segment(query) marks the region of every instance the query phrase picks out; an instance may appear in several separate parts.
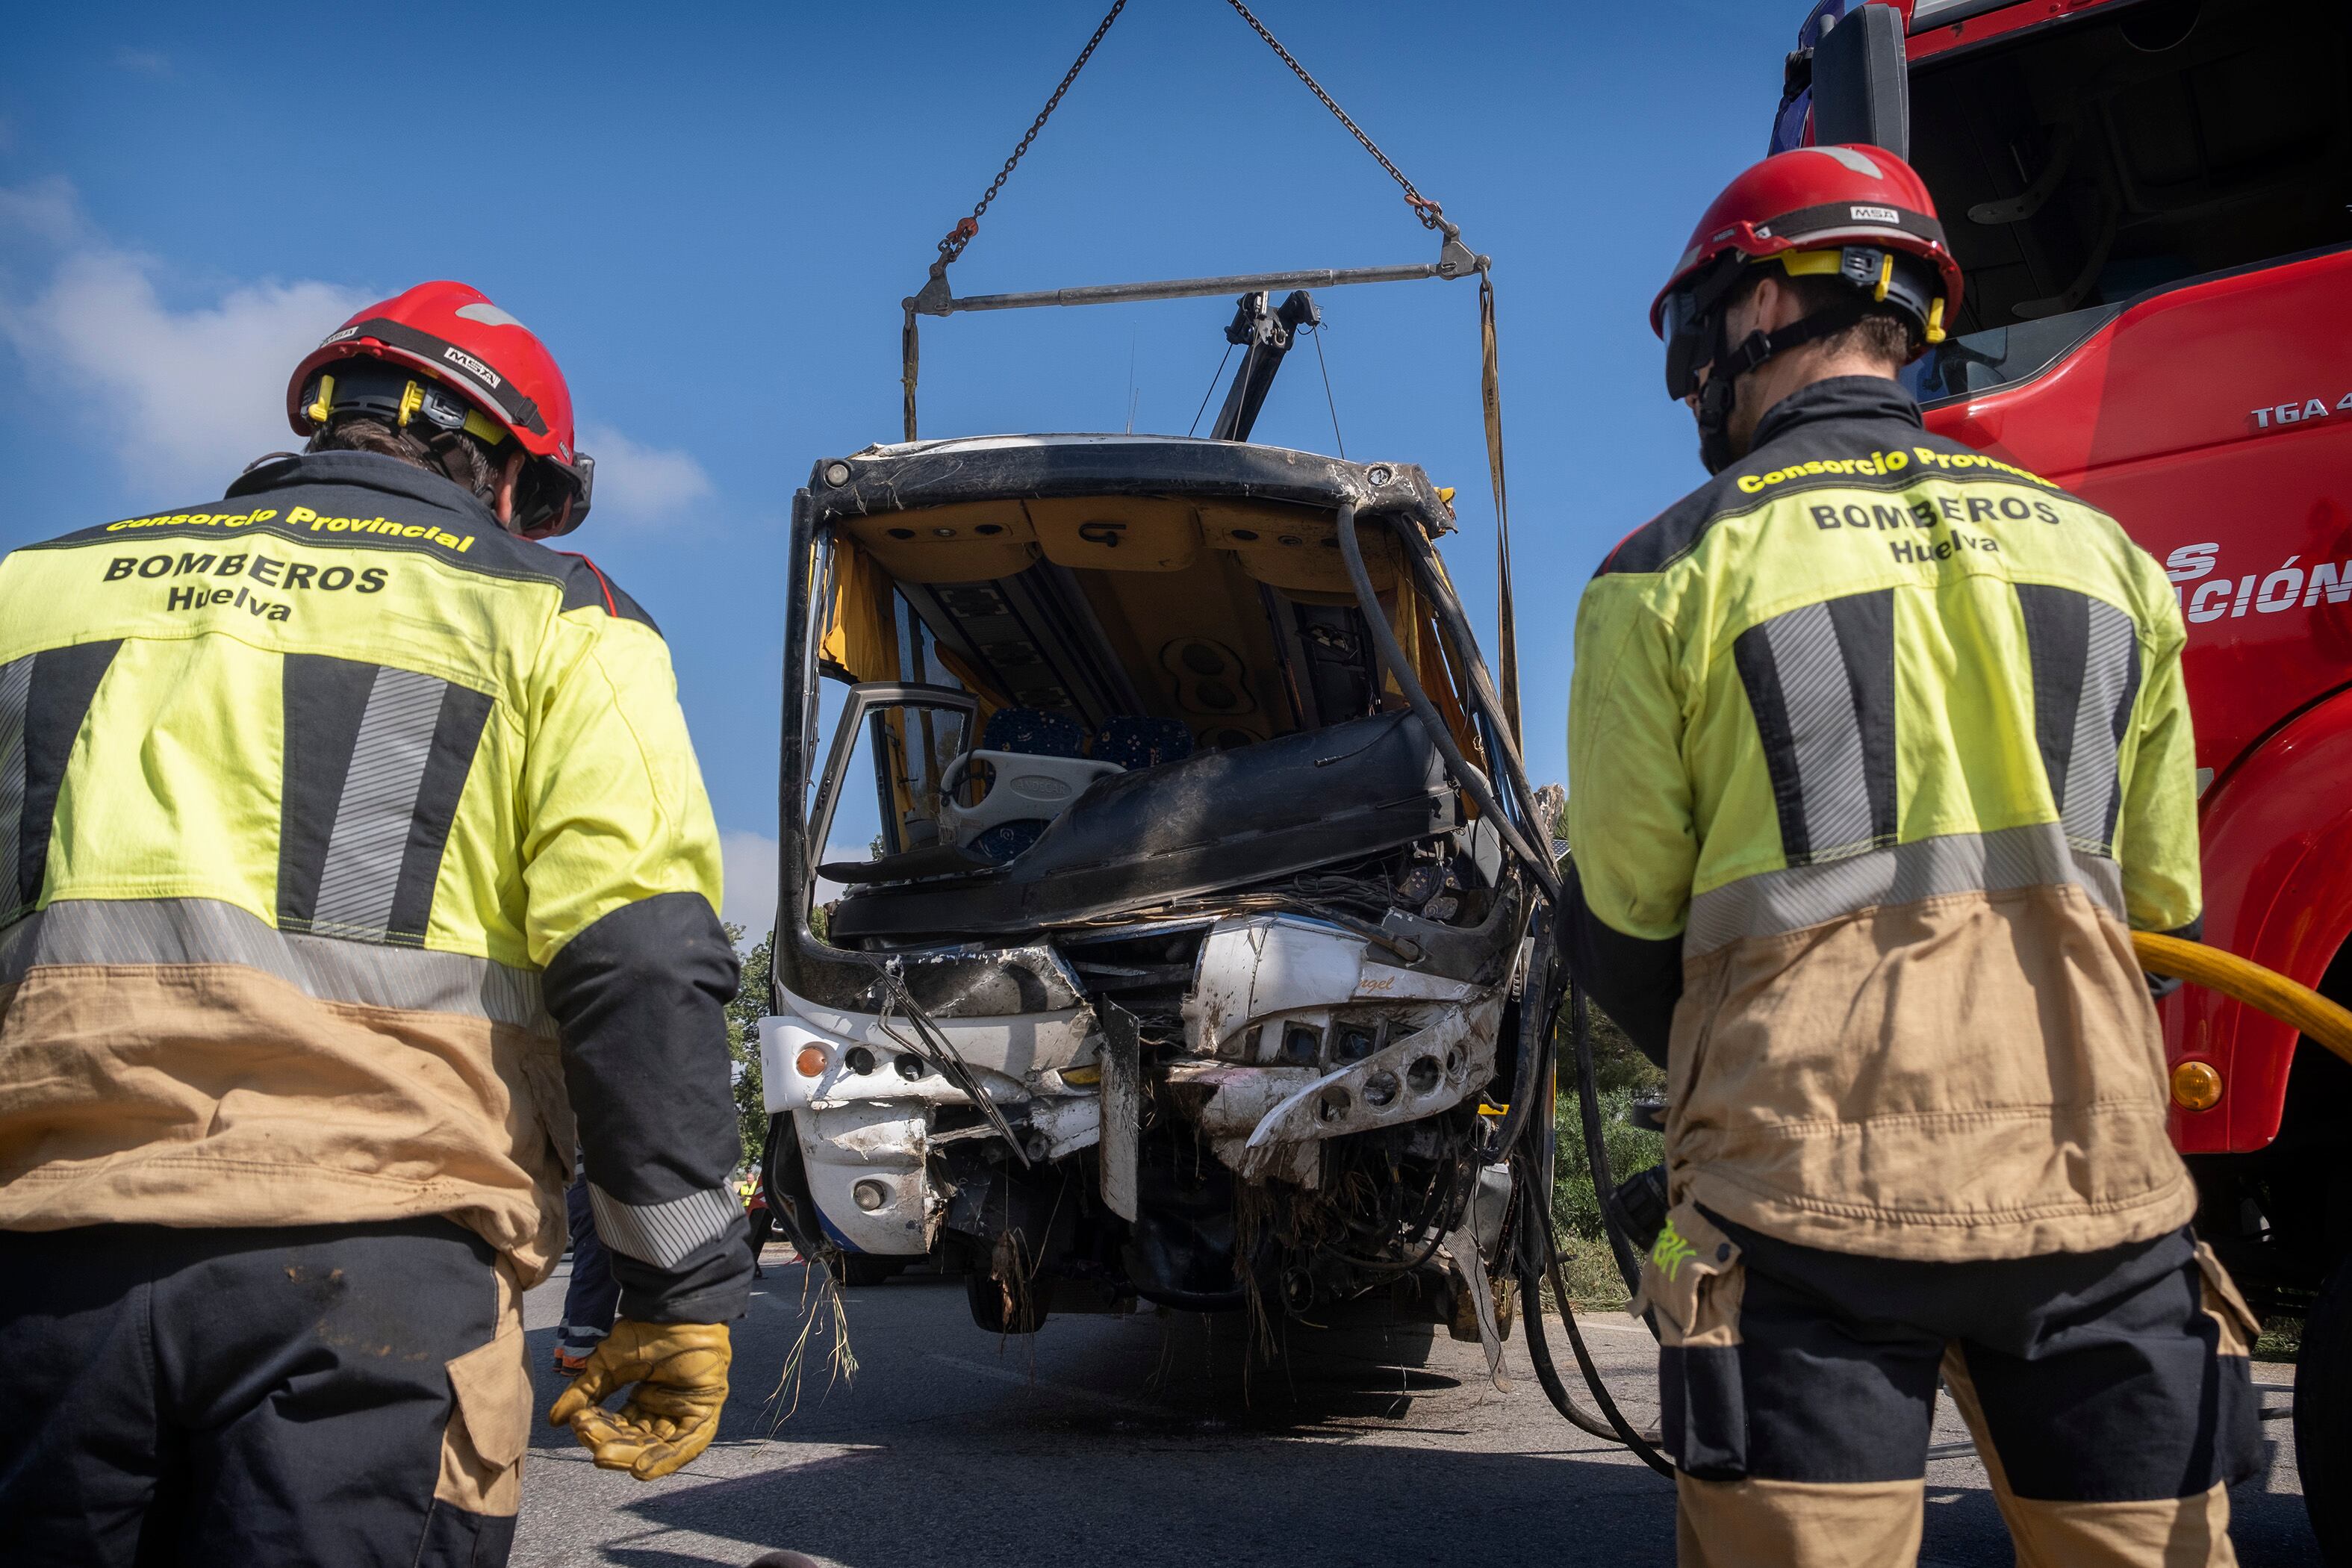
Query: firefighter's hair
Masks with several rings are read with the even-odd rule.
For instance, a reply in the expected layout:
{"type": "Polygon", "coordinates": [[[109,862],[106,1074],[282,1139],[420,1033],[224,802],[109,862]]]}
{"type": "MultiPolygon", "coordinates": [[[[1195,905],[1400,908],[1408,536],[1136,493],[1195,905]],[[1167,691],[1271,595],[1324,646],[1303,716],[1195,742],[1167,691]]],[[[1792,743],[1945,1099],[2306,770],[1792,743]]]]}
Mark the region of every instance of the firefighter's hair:
{"type": "MultiPolygon", "coordinates": [[[[1823,355],[1860,353],[1881,362],[1892,374],[1914,359],[1921,347],[1921,331],[1911,317],[1891,302],[1865,304],[1861,319],[1853,325],[1816,341],[1823,355]]],[[[1754,278],[1744,286],[1747,292],[1767,276],[1794,294],[1801,317],[1853,306],[1858,290],[1835,278],[1815,275],[1789,276],[1775,268],[1751,268],[1754,278]]]]}
{"type": "Polygon", "coordinates": [[[307,451],[354,450],[390,457],[447,477],[486,503],[495,497],[503,469],[496,457],[475,437],[459,432],[438,452],[421,437],[367,414],[342,414],[311,437],[307,451]]]}

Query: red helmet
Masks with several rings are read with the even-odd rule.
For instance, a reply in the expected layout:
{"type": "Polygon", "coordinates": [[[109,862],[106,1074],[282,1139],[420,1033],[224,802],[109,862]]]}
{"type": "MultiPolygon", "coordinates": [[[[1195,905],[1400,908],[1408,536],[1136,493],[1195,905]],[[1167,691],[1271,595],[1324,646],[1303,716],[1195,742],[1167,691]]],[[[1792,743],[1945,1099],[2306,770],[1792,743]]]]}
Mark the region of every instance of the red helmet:
{"type": "Polygon", "coordinates": [[[1715,309],[1748,262],[1778,259],[1790,275],[1833,274],[1906,310],[1917,320],[1925,342],[1940,342],[1960,302],[1963,280],[1924,182],[1903,159],[1873,145],[1805,147],[1772,155],[1740,174],[1709,205],[1651,310],[1651,324],[1667,342],[1669,395],[1689,396],[1711,344],[1705,338],[1715,309]]]}
{"type": "Polygon", "coordinates": [[[433,280],[359,311],[304,358],[288,384],[288,415],[295,433],[308,437],[339,409],[362,410],[390,418],[404,428],[416,417],[443,432],[467,431],[495,447],[510,437],[532,458],[517,489],[517,531],[541,536],[567,532],[585,518],[592,497],[593,460],[575,448],[572,399],[562,372],[540,339],[468,285],[433,280]],[[350,359],[363,359],[393,369],[391,377],[354,365],[339,373],[332,366],[350,359]]]}

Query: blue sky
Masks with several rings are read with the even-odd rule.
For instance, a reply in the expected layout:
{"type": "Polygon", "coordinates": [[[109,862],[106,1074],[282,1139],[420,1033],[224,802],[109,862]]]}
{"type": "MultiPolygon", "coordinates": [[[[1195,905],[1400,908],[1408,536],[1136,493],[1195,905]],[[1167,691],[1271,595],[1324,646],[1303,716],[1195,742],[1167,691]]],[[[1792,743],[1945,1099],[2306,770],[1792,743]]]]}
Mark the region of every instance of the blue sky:
{"type": "MultiPolygon", "coordinates": [[[[15,16],[0,62],[0,549],[131,512],[214,497],[249,458],[287,446],[282,384],[296,357],[355,307],[433,276],[468,280],[541,332],[566,369],[600,477],[597,514],[574,538],[663,624],[730,858],[730,915],[755,923],[773,833],[784,530],[792,493],[819,458],[898,437],[898,300],[919,287],[937,238],[976,198],[1099,16],[1105,0],[925,4],[337,9],[42,7],[15,16]]],[[[1701,479],[1687,415],[1665,399],[1645,306],[1705,201],[1763,147],[1801,0],[1656,0],[1642,6],[1263,0],[1261,16],[1496,266],[1530,772],[1559,778],[1575,595],[1608,545],[1701,479]]],[[[1245,270],[1423,261],[1436,251],[1388,179],[1220,0],[1133,0],[950,274],[959,294],[1245,270]]],[[[1121,428],[1183,430],[1211,382],[1229,300],[953,317],[924,322],[923,434],[1121,428]]],[[[1482,626],[1492,627],[1493,528],[1479,417],[1474,285],[1425,282],[1328,291],[1325,345],[1348,454],[1419,462],[1462,494],[1449,563],[1482,626]]],[[[1331,423],[1312,360],[1293,359],[1259,423],[1257,439],[1329,451],[1331,423]]]]}

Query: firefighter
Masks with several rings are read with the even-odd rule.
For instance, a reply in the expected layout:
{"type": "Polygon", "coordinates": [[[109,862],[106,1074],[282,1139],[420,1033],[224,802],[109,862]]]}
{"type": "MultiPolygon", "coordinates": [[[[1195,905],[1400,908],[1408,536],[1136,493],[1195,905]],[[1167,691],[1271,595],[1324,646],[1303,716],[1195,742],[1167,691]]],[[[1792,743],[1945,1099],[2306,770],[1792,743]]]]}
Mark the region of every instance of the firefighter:
{"type": "Polygon", "coordinates": [[[740,1190],[745,1206],[748,1225],[748,1242],[752,1260],[753,1279],[765,1279],[761,1256],[773,1232],[774,1215],[766,1195],[761,1173],[755,1169],[743,1182],[740,1190]]]}
{"type": "Polygon", "coordinates": [[[2200,904],[2190,721],[2181,678],[2182,619],[2164,572],[2108,518],[2032,473],[1927,432],[1898,371],[1953,325],[1962,279],[1917,174],[1876,147],[1786,152],[1741,174],[1708,208],[1652,310],[1666,343],[1668,392],[1693,407],[1710,481],[1617,544],[1585,590],[1578,617],[1570,728],[1570,958],[1600,1002],[1666,1070],[1669,1217],[1647,1257],[1641,1292],[1660,1331],[1664,1435],[1679,1465],[1678,1552],[1684,1564],[1912,1563],[1921,1536],[1924,1467],[1939,1373],[1974,1433],[2022,1563],[2230,1563],[2226,1486],[2252,1473],[2260,1457],[2247,1357],[2257,1326],[2222,1269],[2188,1228],[2196,1197],[2168,1141],[2160,1029],[2129,931],[2195,932],[2200,904]]]}
{"type": "Polygon", "coordinates": [[[547,547],[588,514],[593,466],[575,447],[568,388],[541,341],[472,288],[434,281],[360,311],[303,360],[289,383],[288,415],[308,450],[257,462],[219,500],[118,521],[15,552],[0,562],[0,1560],[26,1565],[143,1561],[503,1563],[511,1544],[532,1401],[519,1300],[562,1254],[575,1133],[596,1223],[621,1283],[620,1321],[552,1410],[605,1467],[655,1479],[698,1455],[715,1433],[749,1271],[741,1213],[727,1185],[739,1150],[723,1016],[739,969],[718,919],[719,849],[662,639],[643,609],[585,559],[547,547]]]}

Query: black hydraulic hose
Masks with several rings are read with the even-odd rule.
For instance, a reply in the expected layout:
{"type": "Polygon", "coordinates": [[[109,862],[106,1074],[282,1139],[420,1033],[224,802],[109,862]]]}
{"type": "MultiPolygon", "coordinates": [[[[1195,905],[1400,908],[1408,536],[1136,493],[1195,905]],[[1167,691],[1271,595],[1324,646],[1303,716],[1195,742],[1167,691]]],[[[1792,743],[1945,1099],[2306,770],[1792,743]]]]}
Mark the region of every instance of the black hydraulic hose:
{"type": "MultiPolygon", "coordinates": [[[[1341,552],[1366,621],[1386,665],[1412,709],[1439,749],[1459,785],[1469,795],[1482,814],[1492,819],[1499,835],[1536,879],[1548,901],[1557,905],[1561,892],[1557,868],[1547,853],[1540,855],[1531,848],[1512,818],[1504,812],[1485,775],[1470,764],[1418,680],[1380,605],[1363,558],[1358,533],[1358,509],[1352,501],[1339,510],[1336,531],[1341,552]]],[[[1517,767],[1516,754],[1505,751],[1498,754],[1507,766],[1517,767]]]]}
{"type": "Polygon", "coordinates": [[[1532,946],[1527,974],[1523,977],[1518,1016],[1518,1038],[1511,1099],[1493,1143],[1490,1160],[1507,1159],[1517,1143],[1532,1114],[1538,1091],[1538,1079],[1559,1002],[1551,991],[1555,959],[1545,912],[1539,908],[1531,924],[1532,946]]]}
{"type": "Polygon", "coordinates": [[[1518,1185],[1523,1194],[1519,1276],[1531,1363],[1549,1400],[1565,1419],[1588,1434],[1622,1444],[1655,1472],[1671,1479],[1676,1474],[1673,1463],[1622,1414],[1583,1339],[1561,1277],[1548,1205],[1532,1170],[1535,1161],[1524,1160],[1518,1185]],[[1549,1282],[1575,1360],[1601,1415],[1596,1417],[1578,1405],[1560,1378],[1554,1363],[1544,1322],[1543,1289],[1549,1282]]]}
{"type": "Polygon", "coordinates": [[[1616,1187],[1606,1150],[1591,1039],[1589,1006],[1582,987],[1571,981],[1569,1005],[1579,1093],[1580,1121],[1597,1204],[1612,1252],[1629,1291],[1640,1291],[1639,1253],[1625,1235],[1616,1187]]]}
{"type": "Polygon", "coordinates": [[[1530,1355],[1537,1379],[1556,1409],[1572,1425],[1592,1436],[1613,1441],[1623,1441],[1613,1426],[1580,1406],[1559,1375],[1549,1344],[1542,1303],[1545,1272],[1542,1261],[1532,1255],[1538,1244],[1538,1226],[1546,1223],[1549,1216],[1539,1215],[1542,1196],[1535,1173],[1522,1168],[1520,1184],[1522,1214],[1517,1277],[1522,1294],[1530,1355]]]}
{"type": "MultiPolygon", "coordinates": [[[[1535,854],[1518,829],[1538,822],[1532,790],[1458,599],[1433,562],[1430,542],[1409,529],[1396,529],[1414,552],[1415,575],[1437,612],[1458,666],[1469,674],[1473,699],[1500,773],[1513,794],[1517,821],[1502,811],[1488,781],[1468,763],[1427,697],[1381,608],[1362,556],[1353,503],[1340,508],[1336,532],[1350,581],[1383,661],[1462,786],[1536,879],[1546,901],[1558,912],[1562,894],[1557,866],[1548,854],[1535,854]]],[[[1539,1053],[1525,1049],[1524,1044],[1505,1139],[1498,1139],[1498,1155],[1521,1161],[1519,1187],[1527,1194],[1519,1248],[1531,1359],[1549,1399],[1565,1418],[1587,1432],[1620,1442],[1660,1475],[1674,1476],[1674,1465],[1622,1415],[1583,1341],[1562,1280],[1546,1194],[1538,1191],[1541,1163],[1513,1145],[1523,1142],[1534,1118],[1529,1068],[1539,1053]],[[1575,1404],[1551,1363],[1542,1319],[1542,1287],[1549,1279],[1580,1368],[1606,1421],[1605,1426],[1575,1404]]],[[[1571,978],[1570,995],[1585,1148],[1612,1255],[1630,1291],[1639,1289],[1638,1262],[1623,1231],[1602,1134],[1585,998],[1571,978]]],[[[1546,996],[1538,1011],[1550,1014],[1546,996]]],[[[1552,1125],[1548,1105],[1542,1124],[1552,1125]]]]}
{"type": "Polygon", "coordinates": [[[1544,832],[1549,843],[1549,828],[1538,820],[1533,795],[1517,742],[1502,717],[1500,701],[1459,598],[1439,565],[1433,544],[1416,529],[1397,530],[1413,558],[1416,577],[1435,611],[1457,668],[1465,670],[1471,684],[1474,701],[1487,721],[1491,745],[1507,764],[1501,771],[1512,786],[1530,831],[1544,832]]]}

